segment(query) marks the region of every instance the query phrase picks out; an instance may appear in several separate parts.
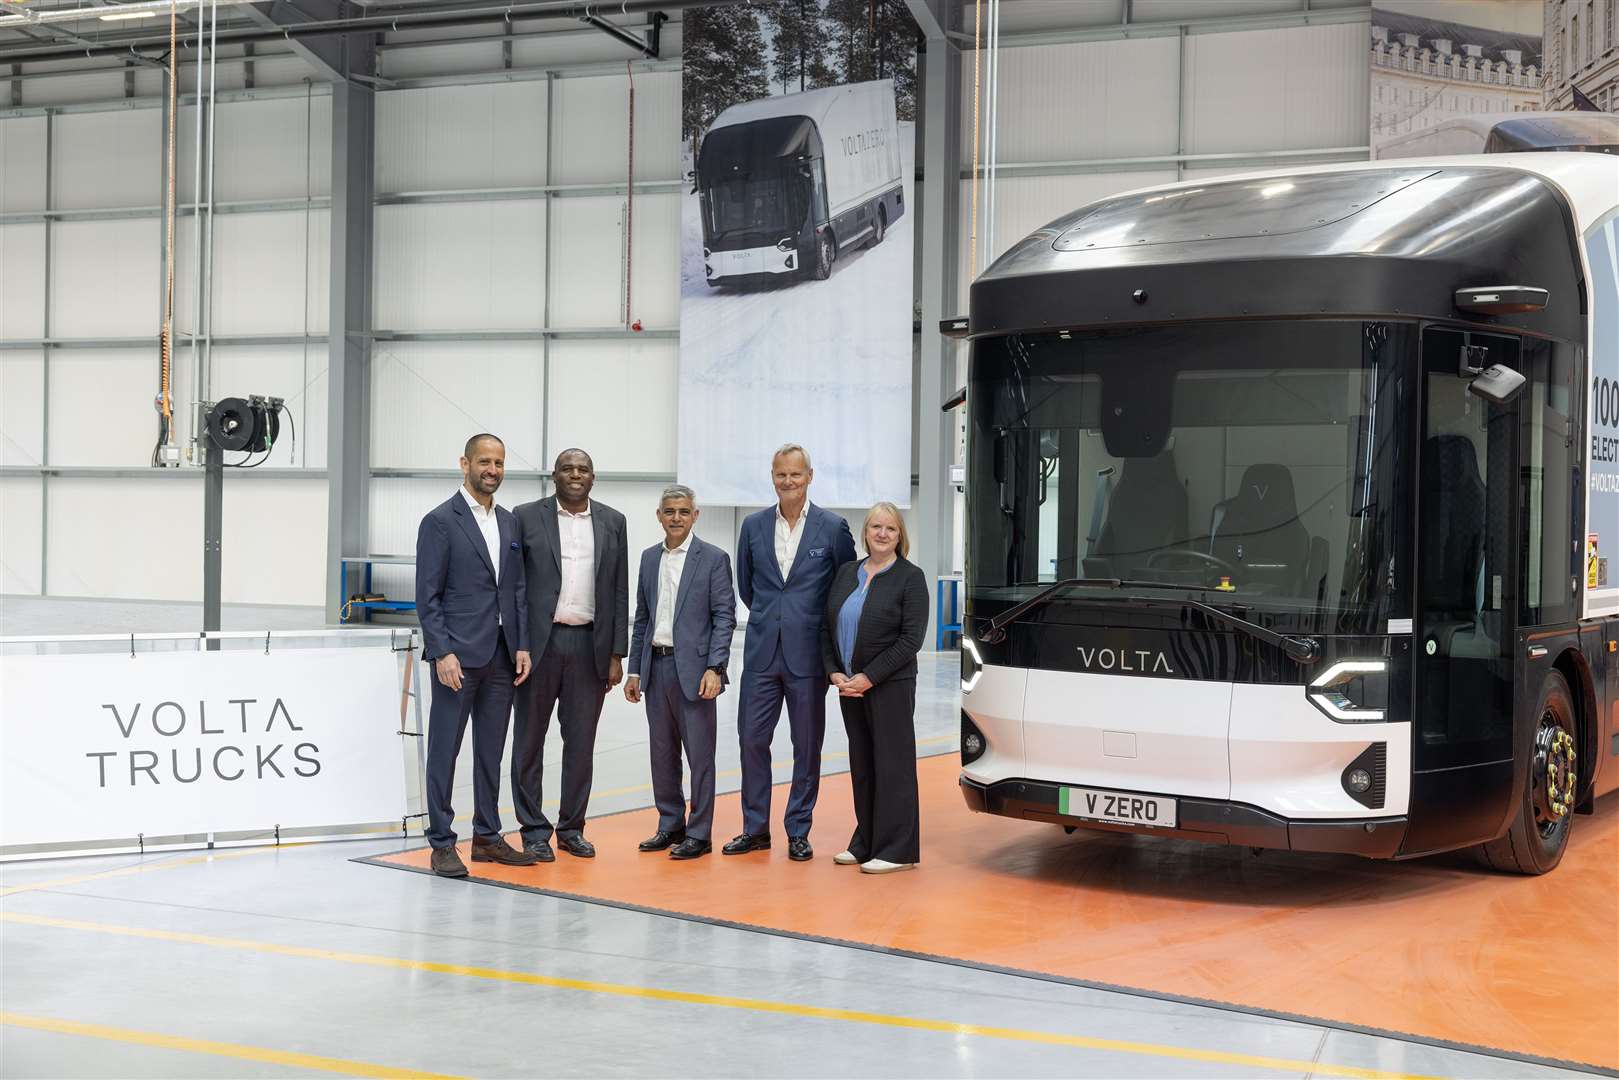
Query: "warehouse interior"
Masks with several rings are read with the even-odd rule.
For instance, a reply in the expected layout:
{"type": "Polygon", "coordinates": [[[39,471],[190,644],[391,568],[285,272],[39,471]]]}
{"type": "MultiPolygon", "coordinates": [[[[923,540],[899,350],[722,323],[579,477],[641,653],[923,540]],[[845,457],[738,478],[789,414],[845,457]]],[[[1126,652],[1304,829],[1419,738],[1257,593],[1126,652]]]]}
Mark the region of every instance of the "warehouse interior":
{"type": "MultiPolygon", "coordinates": [[[[766,856],[720,857],[741,793],[736,693],[719,698],[715,854],[685,871],[631,847],[654,818],[646,720],[617,690],[607,695],[594,748],[590,835],[601,854],[434,877],[424,842],[425,795],[415,789],[401,821],[160,836],[134,822],[99,821],[96,844],[38,841],[0,860],[0,1076],[708,1076],[1555,1077],[1619,1070],[1619,803],[1582,817],[1557,874],[1502,882],[1457,852],[1399,863],[1100,832],[1073,836],[962,807],[957,785],[964,715],[958,591],[968,544],[964,395],[970,350],[942,325],[966,314],[972,281],[1036,229],[1110,195],[1255,172],[1365,162],[1372,156],[1374,11],[1364,0],[806,0],[915,58],[898,125],[906,144],[904,229],[832,269],[862,274],[908,345],[890,382],[909,406],[885,417],[906,479],[879,495],[900,507],[931,604],[917,665],[915,741],[925,825],[918,873],[863,879],[828,858],[850,822],[850,743],[831,708],[820,765],[817,859],[789,864],[785,844],[766,856]],[[1595,929],[1555,945],[1572,917],[1595,929]]],[[[222,648],[246,655],[355,642],[357,649],[403,652],[404,694],[370,720],[400,749],[382,764],[412,786],[426,773],[414,572],[422,516],[452,495],[469,435],[491,431],[504,443],[503,508],[557,495],[553,464],[582,447],[595,465],[592,499],[623,512],[633,604],[638,553],[664,541],[655,513],[671,484],[693,483],[688,195],[697,192],[689,86],[735,43],[687,31],[701,18],[786,22],[805,0],[0,0],[0,656],[107,661],[222,648]],[[263,452],[204,465],[211,405],[265,398],[278,433],[263,452]]],[[[736,563],[746,518],[774,506],[769,461],[748,498],[705,500],[695,533],[736,563]]],[[[858,485],[866,466],[851,443],[816,445],[811,498],[848,522],[858,542],[872,499],[837,505],[815,497],[835,483],[858,485]]],[[[735,377],[773,386],[790,409],[843,409],[844,396],[787,361],[735,377]]],[[[27,754],[11,723],[50,727],[8,676],[1,758],[27,754]]],[[[1391,0],[1411,23],[1465,19],[1492,0],[1391,0]]],[[[1584,61],[1619,80],[1612,0],[1584,61]]],[[[783,721],[770,746],[770,781],[785,802],[796,748],[783,721]]],[[[454,778],[459,821],[471,821],[471,746],[454,778]]],[[[783,291],[747,314],[767,337],[783,291]]],[[[188,705],[190,685],[151,688],[188,705]]]]}

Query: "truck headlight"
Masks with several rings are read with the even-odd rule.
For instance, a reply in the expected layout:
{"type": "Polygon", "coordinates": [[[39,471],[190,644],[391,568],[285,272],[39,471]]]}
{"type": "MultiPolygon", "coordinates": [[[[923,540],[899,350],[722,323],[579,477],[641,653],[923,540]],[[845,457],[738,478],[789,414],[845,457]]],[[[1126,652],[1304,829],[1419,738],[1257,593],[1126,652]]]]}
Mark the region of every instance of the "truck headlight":
{"type": "Polygon", "coordinates": [[[964,693],[971,692],[981,678],[983,661],[976,645],[971,637],[963,635],[961,639],[961,688],[964,693]]]}
{"type": "Polygon", "coordinates": [[[1387,717],[1387,661],[1383,659],[1359,659],[1336,661],[1311,683],[1308,695],[1311,702],[1327,716],[1338,722],[1383,722],[1387,717]]]}
{"type": "Polygon", "coordinates": [[[796,251],[796,242],[794,237],[789,236],[779,239],[776,245],[777,250],[783,252],[792,252],[796,251]]]}

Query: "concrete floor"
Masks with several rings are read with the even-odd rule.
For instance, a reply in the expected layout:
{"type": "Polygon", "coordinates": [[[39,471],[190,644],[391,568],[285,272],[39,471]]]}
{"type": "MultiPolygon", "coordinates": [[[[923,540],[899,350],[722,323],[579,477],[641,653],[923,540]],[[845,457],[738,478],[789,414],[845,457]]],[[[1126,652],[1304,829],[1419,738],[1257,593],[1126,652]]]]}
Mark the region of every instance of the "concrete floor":
{"type": "MultiPolygon", "coordinates": [[[[0,866],[0,1076],[277,1076],[306,1074],[524,1076],[528,1075],[1270,1077],[1409,1075],[1506,1078],[1579,1075],[1515,1061],[1300,1023],[745,931],[354,864],[349,859],[421,844],[396,838],[287,847],[31,861],[0,866]]],[[[187,629],[191,605],[119,605],[29,600],[25,613],[4,599],[6,634],[187,629]]],[[[644,720],[616,694],[602,718],[593,814],[649,805],[644,720]]],[[[959,719],[954,655],[925,654],[917,717],[920,754],[953,749],[959,719]]],[[[228,613],[226,627],[318,625],[319,613],[305,608],[228,613]]],[[[737,787],[733,692],[721,699],[720,788],[737,787]]],[[[833,712],[826,743],[826,771],[845,769],[843,734],[833,712]]],[[[465,758],[458,773],[458,814],[472,810],[465,758]]],[[[773,754],[782,780],[791,757],[783,726],[773,754]]]]}

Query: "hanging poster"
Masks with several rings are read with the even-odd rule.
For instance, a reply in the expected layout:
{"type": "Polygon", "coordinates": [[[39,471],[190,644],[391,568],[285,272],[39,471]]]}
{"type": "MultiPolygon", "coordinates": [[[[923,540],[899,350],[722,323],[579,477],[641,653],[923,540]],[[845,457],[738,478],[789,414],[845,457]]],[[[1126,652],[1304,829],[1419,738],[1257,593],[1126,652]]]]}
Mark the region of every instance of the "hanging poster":
{"type": "Polygon", "coordinates": [[[807,447],[815,469],[813,500],[825,506],[862,507],[883,498],[907,506],[910,500],[916,28],[901,0],[777,0],[724,7],[687,9],[683,30],[683,123],[688,191],[683,200],[678,474],[706,503],[761,506],[774,499],[768,471],[773,449],[789,441],[807,447]]]}
{"type": "Polygon", "coordinates": [[[1543,110],[1542,83],[1545,68],[1541,47],[1545,10],[1542,0],[1378,0],[1371,13],[1370,64],[1370,145],[1373,159],[1477,153],[1485,150],[1491,130],[1502,120],[1543,110]]]}

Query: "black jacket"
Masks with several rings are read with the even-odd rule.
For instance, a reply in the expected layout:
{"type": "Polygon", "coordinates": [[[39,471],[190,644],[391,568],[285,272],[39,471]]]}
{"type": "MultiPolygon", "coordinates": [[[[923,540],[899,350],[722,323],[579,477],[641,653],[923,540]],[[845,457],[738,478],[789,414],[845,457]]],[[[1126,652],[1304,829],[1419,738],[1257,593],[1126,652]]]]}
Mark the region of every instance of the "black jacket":
{"type": "MultiPolygon", "coordinates": [[[[629,624],[626,523],[622,513],[592,499],[589,503],[594,540],[595,610],[593,624],[593,645],[598,676],[607,678],[611,657],[628,655],[629,624]]],[[[555,495],[520,505],[515,510],[526,573],[529,625],[528,642],[536,666],[543,656],[551,634],[561,586],[560,535],[555,495]]]]}
{"type": "MultiPolygon", "coordinates": [[[[917,676],[917,656],[925,636],[929,614],[928,590],[923,570],[899,556],[892,567],[873,578],[861,612],[850,667],[853,674],[865,674],[874,685],[888,680],[913,679],[917,676]]],[[[821,653],[827,675],[845,672],[837,647],[837,625],[840,608],[857,587],[857,570],[866,560],[858,560],[841,565],[831,588],[821,626],[821,653]]]]}

